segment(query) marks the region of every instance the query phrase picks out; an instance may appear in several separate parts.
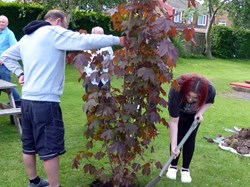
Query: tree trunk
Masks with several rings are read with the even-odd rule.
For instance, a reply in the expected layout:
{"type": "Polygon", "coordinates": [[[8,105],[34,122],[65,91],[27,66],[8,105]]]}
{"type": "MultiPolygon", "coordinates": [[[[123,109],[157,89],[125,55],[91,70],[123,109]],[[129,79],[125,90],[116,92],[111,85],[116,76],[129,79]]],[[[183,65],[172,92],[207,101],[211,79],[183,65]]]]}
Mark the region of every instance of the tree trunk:
{"type": "Polygon", "coordinates": [[[210,59],[213,58],[211,50],[211,39],[210,32],[206,32],[206,37],[205,35],[206,39],[206,46],[205,53],[206,57],[210,59]]]}
{"type": "Polygon", "coordinates": [[[213,58],[211,50],[211,32],[213,19],[213,15],[209,20],[208,26],[206,30],[205,36],[206,42],[205,54],[208,59],[212,59],[213,58]]]}

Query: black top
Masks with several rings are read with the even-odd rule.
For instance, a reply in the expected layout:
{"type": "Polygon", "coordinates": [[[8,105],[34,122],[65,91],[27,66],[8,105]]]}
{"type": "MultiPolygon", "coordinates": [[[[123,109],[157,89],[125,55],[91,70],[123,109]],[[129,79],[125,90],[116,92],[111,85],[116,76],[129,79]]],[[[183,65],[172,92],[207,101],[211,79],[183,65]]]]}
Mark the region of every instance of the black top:
{"type": "MultiPolygon", "coordinates": [[[[179,117],[180,115],[180,113],[190,114],[194,114],[194,116],[197,112],[196,106],[197,104],[195,101],[194,103],[182,102],[183,93],[175,91],[176,90],[172,87],[171,87],[169,92],[168,99],[168,105],[169,115],[172,117],[179,117]]],[[[206,103],[214,103],[214,100],[216,93],[214,86],[210,83],[208,87],[208,93],[205,104],[206,103]]]]}

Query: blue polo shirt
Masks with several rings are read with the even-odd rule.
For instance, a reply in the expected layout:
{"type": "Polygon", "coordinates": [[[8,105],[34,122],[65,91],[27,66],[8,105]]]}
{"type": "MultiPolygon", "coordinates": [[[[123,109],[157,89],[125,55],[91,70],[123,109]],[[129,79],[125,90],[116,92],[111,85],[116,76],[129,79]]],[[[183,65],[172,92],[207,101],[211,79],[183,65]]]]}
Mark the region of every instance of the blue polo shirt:
{"type": "Polygon", "coordinates": [[[0,33],[0,55],[11,46],[15,44],[17,41],[13,32],[7,27],[1,32],[0,33]]]}

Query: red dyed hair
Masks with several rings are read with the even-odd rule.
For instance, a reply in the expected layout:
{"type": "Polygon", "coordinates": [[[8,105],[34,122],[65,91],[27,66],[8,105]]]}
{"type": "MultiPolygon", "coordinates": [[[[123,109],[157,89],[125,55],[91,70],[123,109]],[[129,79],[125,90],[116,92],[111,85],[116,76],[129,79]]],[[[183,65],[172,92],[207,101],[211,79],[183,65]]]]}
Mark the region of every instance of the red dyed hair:
{"type": "Polygon", "coordinates": [[[200,108],[203,104],[204,106],[208,93],[208,87],[209,83],[208,79],[200,75],[196,74],[192,73],[194,74],[190,74],[182,75],[177,81],[180,87],[180,92],[183,94],[182,101],[186,101],[186,97],[189,92],[193,92],[196,94],[197,94],[198,99],[197,108],[200,108]]]}

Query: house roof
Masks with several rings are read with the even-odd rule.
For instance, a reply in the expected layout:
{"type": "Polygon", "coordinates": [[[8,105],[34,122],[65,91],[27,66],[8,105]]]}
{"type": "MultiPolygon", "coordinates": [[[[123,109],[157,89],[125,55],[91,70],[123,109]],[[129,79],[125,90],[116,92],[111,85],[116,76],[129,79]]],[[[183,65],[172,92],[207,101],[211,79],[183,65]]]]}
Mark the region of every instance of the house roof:
{"type": "Polygon", "coordinates": [[[173,8],[178,9],[183,9],[183,10],[187,8],[187,2],[189,1],[185,0],[167,0],[166,3],[167,4],[173,8]]]}
{"type": "MultiPolygon", "coordinates": [[[[172,7],[172,8],[177,9],[185,10],[188,6],[188,0],[167,0],[165,3],[172,7]]],[[[203,8],[201,4],[197,1],[196,2],[196,7],[200,10],[204,9],[203,8]]]]}

